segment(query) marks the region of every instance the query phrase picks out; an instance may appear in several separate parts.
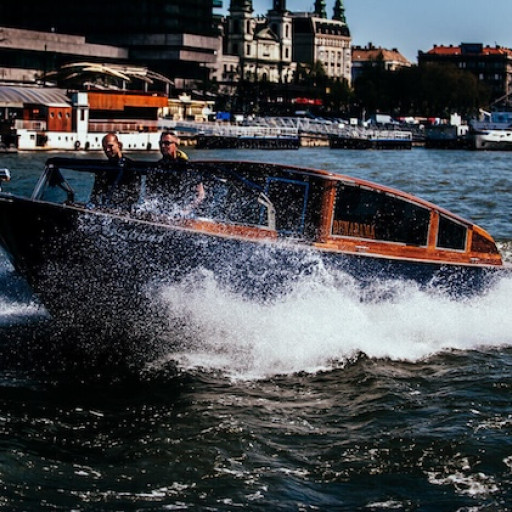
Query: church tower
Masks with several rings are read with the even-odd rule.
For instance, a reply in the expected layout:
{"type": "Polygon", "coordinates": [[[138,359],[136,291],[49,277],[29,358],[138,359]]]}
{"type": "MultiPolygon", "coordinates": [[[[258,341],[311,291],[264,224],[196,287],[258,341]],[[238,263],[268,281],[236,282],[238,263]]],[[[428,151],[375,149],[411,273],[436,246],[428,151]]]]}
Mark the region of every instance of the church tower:
{"type": "Polygon", "coordinates": [[[346,24],[345,9],[343,5],[343,1],[341,0],[335,0],[334,10],[333,15],[333,20],[341,21],[342,22],[346,24]]]}
{"type": "Polygon", "coordinates": [[[248,51],[250,43],[253,41],[254,35],[255,25],[253,17],[253,7],[252,0],[231,0],[229,10],[230,14],[228,18],[227,43],[226,47],[228,55],[235,55],[240,57],[242,69],[242,78],[244,78],[244,68],[245,58],[249,55],[248,51]]]}
{"type": "Polygon", "coordinates": [[[286,0],[273,0],[273,11],[281,12],[285,12],[287,10],[286,7],[286,0]]]}
{"type": "Polygon", "coordinates": [[[289,70],[292,59],[292,18],[289,11],[286,8],[286,0],[273,0],[273,9],[268,12],[268,26],[277,37],[279,42],[279,82],[291,80],[291,76],[286,76],[286,70],[289,70]]]}
{"type": "Polygon", "coordinates": [[[325,0],[315,0],[315,4],[314,11],[315,16],[326,19],[327,18],[326,9],[326,5],[325,0]]]}

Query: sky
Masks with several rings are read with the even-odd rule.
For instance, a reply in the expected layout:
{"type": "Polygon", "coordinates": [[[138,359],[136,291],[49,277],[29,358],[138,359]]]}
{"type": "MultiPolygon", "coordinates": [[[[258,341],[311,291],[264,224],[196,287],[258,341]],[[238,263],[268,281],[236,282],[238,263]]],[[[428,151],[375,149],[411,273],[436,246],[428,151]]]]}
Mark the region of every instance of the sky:
{"type": "MultiPolygon", "coordinates": [[[[498,45],[512,49],[512,0],[343,0],[347,21],[352,37],[352,45],[366,46],[370,41],[373,45],[389,49],[396,48],[411,62],[416,63],[418,51],[427,51],[435,45],[458,45],[462,43],[481,43],[492,46],[498,45]]],[[[313,11],[315,0],[287,0],[286,6],[289,11],[313,11]]],[[[253,0],[254,14],[266,14],[273,4],[273,0],[253,0]]],[[[327,16],[331,19],[333,12],[334,0],[326,0],[327,16]]],[[[224,10],[229,9],[229,0],[223,0],[224,10]]]]}

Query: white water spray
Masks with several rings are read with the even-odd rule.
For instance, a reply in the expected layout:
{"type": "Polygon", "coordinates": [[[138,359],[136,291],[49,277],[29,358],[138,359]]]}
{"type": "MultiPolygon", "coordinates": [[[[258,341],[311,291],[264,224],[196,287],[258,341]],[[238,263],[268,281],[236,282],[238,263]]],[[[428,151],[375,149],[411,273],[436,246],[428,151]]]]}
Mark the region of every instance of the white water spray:
{"type": "Polygon", "coordinates": [[[186,326],[178,335],[184,340],[183,349],[168,355],[184,369],[198,368],[224,372],[235,378],[264,378],[274,375],[327,370],[348,361],[361,352],[372,358],[415,361],[445,350],[454,349],[466,350],[484,347],[508,346],[512,344],[512,316],[508,312],[512,294],[512,278],[503,278],[484,295],[461,299],[454,299],[434,291],[423,291],[411,282],[383,282],[374,284],[373,295],[388,297],[378,301],[367,301],[350,276],[336,276],[336,288],[330,281],[320,283],[314,277],[304,278],[288,296],[272,304],[257,304],[228,293],[218,287],[213,276],[207,273],[197,275],[193,285],[188,281],[161,289],[159,295],[160,306],[168,309],[169,324],[186,326]]]}

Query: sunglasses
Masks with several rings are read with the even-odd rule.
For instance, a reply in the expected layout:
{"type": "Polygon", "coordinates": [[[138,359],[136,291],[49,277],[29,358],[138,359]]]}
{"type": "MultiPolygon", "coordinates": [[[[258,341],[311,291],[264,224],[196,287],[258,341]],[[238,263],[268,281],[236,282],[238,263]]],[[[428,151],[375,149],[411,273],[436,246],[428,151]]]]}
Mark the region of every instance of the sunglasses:
{"type": "Polygon", "coordinates": [[[160,144],[163,145],[168,146],[173,144],[177,144],[177,142],[175,141],[160,141],[160,144]]]}

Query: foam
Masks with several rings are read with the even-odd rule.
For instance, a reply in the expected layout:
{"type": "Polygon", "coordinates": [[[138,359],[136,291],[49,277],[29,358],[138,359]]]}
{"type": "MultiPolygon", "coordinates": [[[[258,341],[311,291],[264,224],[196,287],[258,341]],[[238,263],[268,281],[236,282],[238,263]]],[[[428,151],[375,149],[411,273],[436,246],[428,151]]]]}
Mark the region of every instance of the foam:
{"type": "Polygon", "coordinates": [[[193,285],[188,281],[160,289],[157,296],[161,307],[167,311],[169,331],[168,336],[178,337],[184,348],[168,355],[185,368],[200,368],[223,371],[236,378],[256,378],[282,374],[328,370],[345,363],[361,352],[372,358],[388,358],[395,360],[417,361],[443,351],[453,349],[466,350],[490,347],[508,346],[512,344],[512,317],[507,310],[512,296],[512,278],[504,278],[484,295],[471,298],[455,299],[432,290],[426,292],[410,282],[389,282],[375,283],[372,295],[387,297],[383,300],[367,301],[350,277],[337,275],[335,279],[319,281],[313,276],[303,279],[288,296],[272,304],[259,304],[229,293],[219,287],[210,273],[197,275],[193,285]]]}

